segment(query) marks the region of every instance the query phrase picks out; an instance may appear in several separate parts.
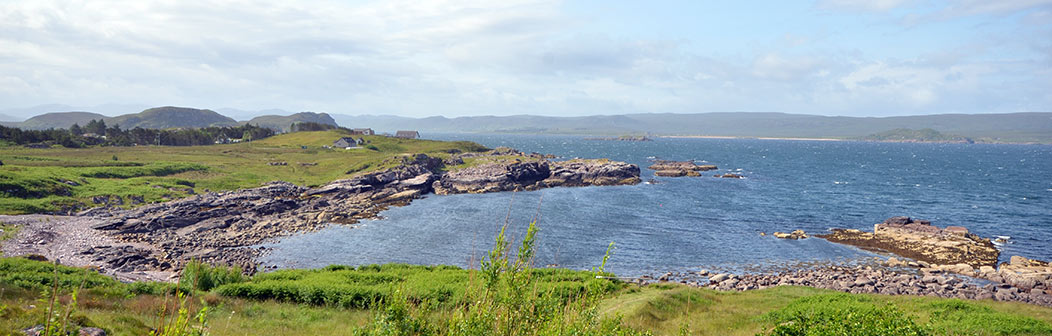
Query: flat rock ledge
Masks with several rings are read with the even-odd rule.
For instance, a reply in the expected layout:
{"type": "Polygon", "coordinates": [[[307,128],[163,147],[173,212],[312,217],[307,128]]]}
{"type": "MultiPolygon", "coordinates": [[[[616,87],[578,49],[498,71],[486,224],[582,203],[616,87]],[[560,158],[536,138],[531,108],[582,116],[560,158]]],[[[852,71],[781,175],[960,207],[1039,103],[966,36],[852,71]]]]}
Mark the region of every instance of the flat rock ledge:
{"type": "Polygon", "coordinates": [[[930,221],[913,219],[909,217],[901,216],[890,218],[874,226],[874,233],[851,229],[833,229],[831,233],[817,236],[832,242],[855,246],[864,249],[890,253],[928,263],[940,265],[951,265],[964,264],[974,268],[985,266],[996,266],[1000,252],[991,241],[968,232],[965,227],[953,226],[941,228],[931,225],[930,221]]]}
{"type": "Polygon", "coordinates": [[[396,164],[394,168],[335,181],[316,188],[308,188],[281,181],[272,182],[257,188],[199,194],[188,198],[131,209],[97,208],[84,211],[72,218],[91,218],[99,222],[92,229],[116,240],[116,244],[95,245],[79,251],[72,251],[111,274],[150,271],[176,271],[190,260],[240,266],[247,272],[255,272],[257,265],[256,258],[266,252],[264,248],[253,247],[277,237],[317,230],[332,223],[354,225],[361,219],[374,218],[389,206],[402,206],[432,191],[439,194],[474,193],[536,189],[545,187],[636,184],[640,182],[638,166],[609,160],[592,160],[548,161],[549,156],[521,153],[505,147],[490,152],[457,154],[446,161],[422,154],[406,155],[383,165],[396,164]],[[447,172],[445,167],[464,163],[463,158],[499,158],[496,162],[447,172]]]}
{"type": "Polygon", "coordinates": [[[679,177],[686,176],[697,177],[702,175],[699,172],[719,169],[715,165],[699,164],[695,163],[693,160],[683,161],[657,160],[647,168],[655,170],[655,175],[665,177],[679,177]]]}

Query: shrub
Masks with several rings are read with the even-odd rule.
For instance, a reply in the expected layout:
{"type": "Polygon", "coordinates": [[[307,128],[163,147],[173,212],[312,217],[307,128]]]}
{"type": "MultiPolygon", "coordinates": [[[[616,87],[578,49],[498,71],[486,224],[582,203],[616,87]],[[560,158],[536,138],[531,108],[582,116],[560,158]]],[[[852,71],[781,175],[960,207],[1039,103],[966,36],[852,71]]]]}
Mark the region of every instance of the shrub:
{"type": "Polygon", "coordinates": [[[235,267],[215,266],[206,264],[195,260],[192,260],[184,266],[180,279],[180,283],[186,283],[191,288],[203,291],[209,291],[217,287],[227,284],[239,283],[245,280],[240,267],[235,267]]]}
{"type": "Polygon", "coordinates": [[[932,309],[930,317],[934,331],[938,334],[948,334],[955,333],[978,334],[988,333],[999,335],[1014,335],[1018,334],[1029,335],[1052,335],[1052,326],[1033,318],[998,312],[990,308],[956,299],[931,303],[928,308],[932,309]]]}
{"type": "Polygon", "coordinates": [[[56,266],[52,263],[13,257],[0,258],[0,284],[31,290],[47,290],[53,287],[55,280],[60,288],[74,288],[80,286],[83,280],[83,288],[119,288],[121,284],[112,278],[85,269],[60,265],[56,266]]]}
{"type": "Polygon", "coordinates": [[[927,335],[927,331],[890,303],[882,305],[866,297],[841,293],[835,294],[810,296],[795,300],[785,307],[768,314],[765,319],[777,325],[765,335],[857,335],[862,336],[901,335],[906,336],[927,335]]]}

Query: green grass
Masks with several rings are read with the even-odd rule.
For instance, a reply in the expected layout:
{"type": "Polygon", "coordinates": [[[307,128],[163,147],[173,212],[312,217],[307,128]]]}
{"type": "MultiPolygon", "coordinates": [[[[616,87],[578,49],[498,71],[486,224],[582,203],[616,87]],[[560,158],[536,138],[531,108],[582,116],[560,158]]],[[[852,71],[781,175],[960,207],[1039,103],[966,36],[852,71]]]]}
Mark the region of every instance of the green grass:
{"type": "MultiPolygon", "coordinates": [[[[464,304],[466,289],[481,280],[472,278],[471,272],[453,266],[420,266],[400,264],[386,264],[355,267],[334,265],[322,269],[302,270],[282,270],[257,275],[249,281],[221,286],[215,291],[225,296],[262,300],[276,300],[287,302],[350,308],[368,308],[378,303],[389,300],[395,291],[399,291],[413,302],[429,302],[442,305],[464,304]]],[[[533,269],[530,274],[537,282],[539,292],[554,292],[556,296],[566,299],[582,293],[588,281],[594,279],[594,273],[557,269],[533,269]]],[[[620,288],[609,283],[603,290],[611,292],[620,288]]]]}
{"type": "MultiPolygon", "coordinates": [[[[1047,335],[1052,333],[1052,308],[1010,302],[968,301],[927,297],[850,294],[804,287],[785,286],[746,292],[722,292],[673,284],[661,284],[643,287],[620,285],[604,290],[598,305],[602,323],[620,320],[621,326],[658,335],[754,335],[773,332],[780,325],[814,326],[813,321],[825,321],[816,328],[808,328],[797,334],[815,334],[845,326],[884,325],[912,326],[926,335],[1047,335]]],[[[246,298],[223,295],[223,289],[234,285],[228,284],[209,291],[195,291],[189,302],[194,310],[207,306],[206,325],[209,335],[300,335],[304,334],[351,335],[358,329],[374,330],[379,317],[391,322],[390,304],[381,304],[368,309],[328,304],[305,304],[292,300],[246,298]]],[[[424,307],[417,305],[428,300],[428,294],[444,287],[459,293],[472,293],[484,279],[481,271],[463,270],[447,266],[415,266],[392,264],[354,268],[338,266],[314,270],[291,270],[259,274],[240,284],[296,283],[317,288],[352,286],[393,289],[408,301],[409,315],[443,331],[453,321],[464,321],[462,310],[469,303],[450,295],[446,301],[424,307]]],[[[82,324],[102,327],[112,335],[144,335],[158,323],[160,307],[172,303],[172,284],[141,283],[125,284],[80,268],[59,266],[60,304],[70,300],[68,293],[85,279],[74,316],[82,324]]],[[[0,258],[0,336],[41,323],[46,304],[41,293],[47,293],[54,273],[53,264],[17,258],[0,258]]],[[[590,273],[557,269],[532,270],[536,284],[571,283],[575,286],[592,281],[590,273]]],[[[391,292],[387,292],[383,302],[395,302],[391,292]]],[[[851,335],[861,334],[857,330],[879,330],[871,329],[852,329],[851,335]]]]}
{"type": "MultiPolygon", "coordinates": [[[[807,335],[836,334],[837,330],[854,326],[860,330],[878,330],[882,326],[894,325],[905,331],[918,330],[925,335],[1047,335],[1052,332],[1052,308],[1012,302],[974,301],[913,296],[891,296],[871,294],[849,294],[805,287],[786,286],[743,292],[721,292],[707,289],[668,284],[627,289],[604,301],[602,311],[608,315],[621,315],[626,325],[639,330],[648,330],[658,335],[675,335],[686,329],[691,335],[754,335],[773,332],[780,325],[809,326],[798,330],[779,330],[791,334],[807,335]]],[[[865,335],[862,331],[847,333],[865,335]]]]}
{"type": "Polygon", "coordinates": [[[133,207],[133,198],[142,197],[145,203],[181,198],[196,193],[256,187],[270,181],[281,180],[307,186],[316,186],[357,173],[387,168],[395,165],[393,158],[403,154],[420,153],[447,158],[450,151],[480,151],[486,148],[470,142],[449,142],[390,138],[381,136],[363,136],[377,151],[363,148],[350,150],[321,148],[346,135],[337,131],[288,133],[252,142],[234,144],[184,147],[168,146],[96,147],[82,149],[5,147],[0,154],[0,206],[0,214],[19,214],[57,212],[95,206],[92,199],[97,196],[120,198],[124,203],[123,207],[133,207]],[[285,166],[271,166],[270,162],[287,162],[285,166]]]}
{"type": "Polygon", "coordinates": [[[7,240],[15,237],[20,229],[20,227],[16,225],[3,222],[0,222],[0,243],[7,240]]]}

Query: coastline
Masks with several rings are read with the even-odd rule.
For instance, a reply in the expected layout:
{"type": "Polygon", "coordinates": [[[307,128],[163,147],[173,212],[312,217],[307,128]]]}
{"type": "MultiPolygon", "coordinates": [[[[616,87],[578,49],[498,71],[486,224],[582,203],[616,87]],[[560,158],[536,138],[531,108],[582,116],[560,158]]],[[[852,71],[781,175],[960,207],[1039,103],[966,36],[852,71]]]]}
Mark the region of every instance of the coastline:
{"type": "Polygon", "coordinates": [[[700,135],[666,135],[662,136],[656,136],[662,138],[673,138],[690,139],[694,138],[701,139],[742,139],[765,140],[779,140],[802,141],[851,141],[846,139],[828,138],[803,138],[781,137],[757,137],[735,136],[722,136],[700,135]]]}
{"type": "Polygon", "coordinates": [[[317,230],[329,225],[353,225],[364,219],[377,218],[381,212],[393,206],[404,206],[427,194],[484,193],[562,187],[640,184],[640,170],[636,165],[603,159],[587,160],[549,161],[550,156],[523,153],[509,148],[499,148],[488,152],[457,154],[446,160],[421,154],[404,155],[391,160],[392,168],[358,175],[311,188],[280,181],[269,182],[260,187],[220,192],[211,192],[127,210],[105,207],[93,208],[71,216],[37,215],[0,217],[19,224],[21,228],[13,239],[0,243],[6,255],[36,255],[76,266],[97,268],[100,272],[125,281],[172,281],[186,262],[194,260],[215,264],[236,265],[252,274],[261,263],[256,259],[268,251],[257,246],[273,239],[317,230]]]}

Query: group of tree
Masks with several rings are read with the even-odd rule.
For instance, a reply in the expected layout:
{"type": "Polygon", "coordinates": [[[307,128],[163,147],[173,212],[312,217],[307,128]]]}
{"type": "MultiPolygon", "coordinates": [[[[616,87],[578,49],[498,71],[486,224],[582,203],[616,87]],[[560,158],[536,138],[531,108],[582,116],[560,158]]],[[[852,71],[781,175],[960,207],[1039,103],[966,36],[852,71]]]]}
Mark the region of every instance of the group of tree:
{"type": "Polygon", "coordinates": [[[103,120],[92,120],[82,127],[76,123],[68,129],[28,130],[10,127],[0,126],[0,141],[21,145],[41,144],[46,145],[56,144],[70,148],[79,148],[89,146],[124,146],[147,145],[182,146],[208,145],[218,143],[225,143],[233,139],[248,141],[265,138],[275,134],[274,130],[267,128],[250,125],[227,127],[214,127],[183,129],[146,129],[138,127],[127,130],[122,129],[117,125],[107,126],[103,120]]]}
{"type": "Polygon", "coordinates": [[[290,128],[290,132],[299,132],[318,131],[322,131],[338,129],[343,131],[350,132],[350,129],[334,125],[322,123],[312,122],[294,122],[290,128]]]}

